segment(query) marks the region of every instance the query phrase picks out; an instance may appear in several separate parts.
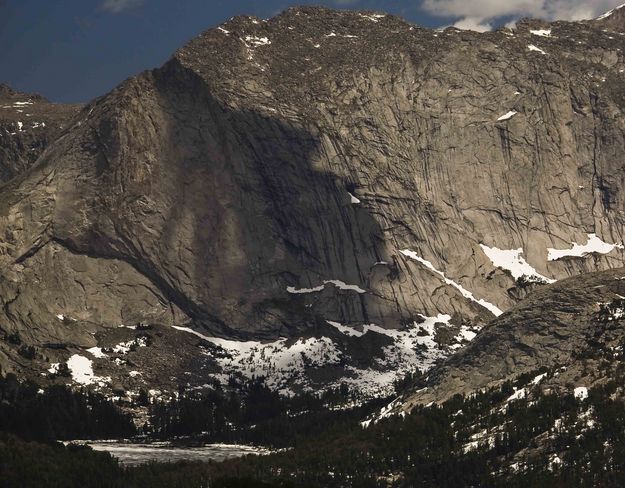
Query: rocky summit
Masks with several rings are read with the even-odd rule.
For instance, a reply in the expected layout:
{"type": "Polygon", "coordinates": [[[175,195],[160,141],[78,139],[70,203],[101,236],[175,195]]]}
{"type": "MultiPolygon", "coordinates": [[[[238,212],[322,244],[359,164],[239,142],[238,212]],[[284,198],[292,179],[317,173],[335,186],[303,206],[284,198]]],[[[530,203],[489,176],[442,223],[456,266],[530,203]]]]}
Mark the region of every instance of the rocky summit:
{"type": "MultiPolygon", "coordinates": [[[[625,265],[623,200],[625,127],[625,30],[619,9],[591,22],[550,22],[523,20],[514,28],[482,33],[454,29],[427,30],[387,14],[301,7],[288,10],[269,20],[238,16],[184,45],[163,67],[140,74],[83,107],[60,106],[4,88],[0,91],[0,262],[0,364],[3,370],[64,383],[65,372],[77,383],[134,396],[140,386],[167,392],[182,384],[196,387],[234,375],[266,377],[269,385],[285,393],[346,383],[367,397],[390,392],[393,381],[416,368],[427,369],[468,343],[480,329],[534,291],[534,305],[552,291],[578,285],[577,275],[625,265]]],[[[460,359],[515,324],[504,313],[460,359]]]]}
{"type": "Polygon", "coordinates": [[[0,87],[0,184],[5,182],[23,172],[35,162],[47,145],[57,137],[66,127],[69,119],[79,110],[80,106],[72,105],[55,104],[36,94],[28,94],[17,92],[2,83],[0,87]]]}

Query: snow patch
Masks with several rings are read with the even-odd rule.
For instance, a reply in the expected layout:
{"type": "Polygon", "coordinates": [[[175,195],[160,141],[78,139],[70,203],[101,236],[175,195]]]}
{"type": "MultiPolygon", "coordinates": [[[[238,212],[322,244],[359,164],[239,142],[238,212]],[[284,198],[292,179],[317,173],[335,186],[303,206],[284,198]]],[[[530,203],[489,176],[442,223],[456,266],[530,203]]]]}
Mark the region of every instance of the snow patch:
{"type": "Polygon", "coordinates": [[[364,335],[364,332],[359,331],[350,327],[346,326],[343,325],[338,322],[332,321],[326,321],[328,324],[334,327],[342,333],[349,336],[354,337],[360,337],[364,335]]]}
{"type": "Polygon", "coordinates": [[[66,316],[63,314],[58,314],[57,313],[56,318],[61,321],[70,320],[74,322],[77,322],[77,320],[73,318],[66,316]]]}
{"type": "Polygon", "coordinates": [[[463,453],[466,454],[472,451],[476,450],[482,446],[484,446],[492,449],[495,445],[495,435],[489,435],[487,429],[482,430],[482,431],[475,433],[470,436],[471,441],[463,446],[463,453]]]}
{"type": "Polygon", "coordinates": [[[601,15],[594,20],[601,20],[605,19],[609,17],[616,11],[624,7],[625,7],[625,4],[622,4],[610,10],[601,15]]]}
{"type": "Polygon", "coordinates": [[[608,314],[606,318],[608,322],[609,321],[617,321],[622,319],[625,315],[625,309],[621,306],[616,305],[612,304],[599,304],[604,306],[608,314]]]}
{"type": "Polygon", "coordinates": [[[546,277],[537,272],[521,255],[524,252],[522,248],[511,250],[503,250],[496,247],[490,247],[480,244],[481,249],[491,261],[494,266],[505,270],[509,272],[516,281],[523,278],[531,282],[538,282],[553,283],[555,280],[546,277]]]}
{"type": "Polygon", "coordinates": [[[582,401],[588,398],[588,391],[587,387],[576,387],[574,390],[574,397],[582,401]]]}
{"type": "Polygon", "coordinates": [[[387,16],[383,14],[359,14],[361,17],[376,23],[380,21],[379,20],[387,16]]]}
{"type": "Polygon", "coordinates": [[[587,243],[583,245],[572,242],[572,249],[559,250],[554,248],[548,248],[548,261],[555,261],[567,257],[584,257],[589,254],[595,253],[600,254],[607,254],[616,249],[624,249],[623,244],[609,244],[600,239],[596,234],[592,233],[593,234],[587,234],[587,243]]]}
{"type": "Polygon", "coordinates": [[[92,361],[85,357],[74,353],[67,362],[68,368],[72,376],[73,382],[84,385],[90,385],[96,383],[103,386],[105,382],[110,381],[110,378],[99,377],[94,375],[92,367],[92,361]]]}
{"type": "Polygon", "coordinates": [[[354,196],[352,193],[348,192],[349,196],[350,196],[350,200],[352,204],[357,204],[361,203],[361,200],[354,196]]]}
{"type": "Polygon", "coordinates": [[[358,293],[366,293],[366,290],[363,289],[356,285],[348,284],[340,280],[324,280],[322,285],[310,288],[297,288],[290,286],[287,287],[287,292],[293,294],[302,294],[320,292],[324,290],[326,285],[331,284],[340,289],[345,290],[354,291],[358,293]]]}
{"type": "Polygon", "coordinates": [[[546,52],[534,45],[531,44],[527,46],[529,51],[538,52],[545,55],[547,54],[546,52]]]}
{"type": "Polygon", "coordinates": [[[515,392],[509,397],[505,400],[505,403],[509,403],[509,402],[526,398],[527,392],[525,388],[520,388],[522,389],[515,390],[515,392]]]}
{"type": "Polygon", "coordinates": [[[366,292],[367,291],[363,289],[356,285],[348,284],[342,281],[338,280],[324,280],[324,285],[327,284],[332,284],[338,288],[342,290],[345,290],[354,291],[361,294],[366,292]]]}
{"type": "Polygon", "coordinates": [[[107,355],[103,353],[101,348],[99,347],[92,347],[88,349],[85,350],[90,353],[96,358],[102,358],[107,357],[107,355]]]}
{"type": "MultiPolygon", "coordinates": [[[[344,363],[343,353],[331,339],[326,337],[289,340],[282,338],[275,341],[263,343],[256,341],[236,341],[207,336],[190,328],[173,326],[175,329],[192,334],[223,349],[225,354],[206,353],[219,363],[222,372],[212,376],[222,381],[228,381],[228,374],[239,374],[246,378],[265,377],[268,386],[282,394],[290,394],[290,387],[295,383],[307,391],[312,391],[306,371],[311,368],[344,363]]],[[[391,343],[383,348],[380,356],[375,358],[369,368],[359,368],[348,365],[344,367],[345,374],[329,387],[338,387],[342,382],[368,398],[391,395],[394,391],[393,383],[415,369],[428,370],[439,360],[447,356],[455,347],[441,346],[435,342],[436,326],[449,324],[451,315],[439,314],[433,317],[421,316],[422,322],[414,322],[411,326],[401,329],[386,329],[375,324],[366,324],[353,328],[331,320],[326,322],[345,335],[358,339],[371,331],[391,338],[391,343]]],[[[465,341],[474,338],[474,333],[467,329],[458,334],[456,341],[465,341]]]]}
{"type": "Polygon", "coordinates": [[[324,290],[325,286],[326,285],[318,285],[320,286],[309,288],[297,288],[290,286],[287,287],[287,292],[293,294],[303,294],[320,292],[324,290]]]}
{"type": "Polygon", "coordinates": [[[503,121],[511,119],[511,118],[517,114],[519,113],[513,110],[512,110],[501,116],[496,120],[499,121],[503,121]]]}
{"type": "Polygon", "coordinates": [[[406,250],[400,250],[401,253],[410,258],[417,261],[436,274],[440,276],[445,283],[455,288],[466,298],[478,304],[487,309],[496,316],[502,315],[503,311],[493,304],[481,299],[476,299],[472,293],[459,284],[448,278],[440,271],[435,268],[430,262],[420,257],[413,251],[405,249],[406,250]]]}
{"type": "Polygon", "coordinates": [[[340,353],[331,339],[325,337],[317,338],[299,339],[290,345],[288,339],[282,338],[272,342],[264,343],[257,341],[236,341],[206,336],[189,328],[177,326],[173,326],[175,329],[193,334],[223,349],[228,354],[221,356],[215,357],[222,370],[229,373],[237,372],[247,378],[265,376],[268,387],[287,394],[287,381],[302,378],[306,368],[331,364],[339,364],[341,357],[340,353]]]}
{"type": "Polygon", "coordinates": [[[250,45],[254,47],[262,46],[271,44],[271,41],[266,37],[245,36],[245,41],[246,45],[250,45]]]}
{"type": "Polygon", "coordinates": [[[466,326],[463,325],[460,332],[459,337],[463,340],[470,342],[471,341],[475,338],[477,334],[466,326]]]}
{"type": "Polygon", "coordinates": [[[552,454],[549,460],[548,469],[552,471],[562,464],[562,461],[557,454],[552,454]]]}
{"type": "Polygon", "coordinates": [[[542,29],[540,30],[530,30],[530,33],[537,36],[546,37],[551,37],[551,29],[542,29]]]}
{"type": "Polygon", "coordinates": [[[334,322],[330,324],[342,332],[353,337],[360,337],[371,331],[391,338],[393,343],[383,348],[383,357],[375,359],[375,365],[367,369],[358,369],[350,366],[346,366],[346,372],[352,373],[340,381],[370,397],[388,395],[394,392],[392,385],[395,380],[402,378],[408,373],[418,369],[425,371],[431,368],[441,359],[447,357],[449,351],[462,347],[461,343],[472,340],[476,334],[465,326],[454,339],[458,342],[451,346],[439,345],[435,339],[437,326],[449,325],[451,316],[446,313],[431,317],[420,315],[422,322],[413,322],[412,326],[402,329],[386,329],[374,324],[361,325],[362,331],[334,322]]]}
{"type": "Polygon", "coordinates": [[[126,354],[131,351],[131,348],[136,347],[147,347],[147,341],[146,337],[138,337],[134,339],[126,342],[119,343],[111,349],[115,353],[122,354],[126,354]]]}

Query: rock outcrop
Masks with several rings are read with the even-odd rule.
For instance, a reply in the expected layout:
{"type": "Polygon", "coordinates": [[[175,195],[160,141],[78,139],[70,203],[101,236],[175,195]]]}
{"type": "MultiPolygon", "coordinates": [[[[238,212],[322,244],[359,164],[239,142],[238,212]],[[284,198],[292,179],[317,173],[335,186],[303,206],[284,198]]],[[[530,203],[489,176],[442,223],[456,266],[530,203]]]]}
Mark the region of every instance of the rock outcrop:
{"type": "MultiPolygon", "coordinates": [[[[513,29],[480,34],[451,28],[441,31],[423,29],[386,14],[295,7],[267,21],[241,16],[206,32],[182,48],[161,68],[141,74],[83,108],[69,127],[41,155],[29,170],[0,187],[0,329],[37,349],[38,368],[54,359],[44,345],[63,343],[69,352],[97,346],[98,335],[122,324],[146,323],[188,327],[202,336],[255,341],[301,340],[306,352],[306,339],[316,334],[315,351],[328,328],[361,341],[378,333],[380,358],[368,366],[384,374],[398,365],[383,358],[408,335],[412,366],[426,366],[459,347],[483,325],[545,282],[623,265],[623,180],[625,39],[599,24],[525,21],[513,29]]],[[[340,370],[352,364],[355,353],[330,347],[319,354],[340,370]]],[[[33,368],[6,342],[0,360],[4,368],[33,368]]]]}
{"type": "Polygon", "coordinates": [[[0,184],[9,180],[23,172],[31,166],[41,154],[47,145],[52,141],[66,128],[70,119],[80,108],[76,105],[55,104],[36,94],[28,94],[17,92],[6,85],[0,85],[0,184]]]}
{"type": "Polygon", "coordinates": [[[540,370],[556,370],[557,374],[540,386],[571,392],[573,387],[581,386],[588,388],[613,377],[613,368],[619,368],[625,339],[625,267],[568,278],[536,291],[515,307],[485,327],[469,345],[429,373],[427,387],[408,394],[394,405],[399,409],[411,409],[414,405],[445,401],[457,394],[466,394],[498,386],[521,375],[540,370]]]}

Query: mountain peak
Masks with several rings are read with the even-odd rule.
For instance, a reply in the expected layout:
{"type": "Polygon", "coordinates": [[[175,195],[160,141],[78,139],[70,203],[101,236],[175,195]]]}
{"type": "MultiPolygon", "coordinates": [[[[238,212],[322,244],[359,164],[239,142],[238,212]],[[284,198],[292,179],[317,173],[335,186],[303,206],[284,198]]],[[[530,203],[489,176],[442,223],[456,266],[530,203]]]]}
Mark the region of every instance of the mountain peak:
{"type": "MultiPolygon", "coordinates": [[[[625,49],[625,40],[591,24],[526,22],[519,29],[483,33],[419,28],[399,18],[375,12],[296,7],[267,20],[238,16],[188,42],[165,66],[134,77],[81,112],[37,160],[14,184],[12,192],[0,193],[0,235],[12,236],[0,255],[0,286],[12,302],[0,310],[0,323],[10,323],[28,345],[73,344],[64,352],[42,354],[29,368],[37,378],[54,363],[125,340],[116,324],[158,324],[174,337],[184,334],[230,347],[237,364],[204,354],[195,341],[180,348],[178,373],[197,372],[197,381],[204,385],[203,368],[246,375],[252,363],[257,371],[269,371],[275,388],[325,388],[342,379],[340,365],[350,365],[347,379],[361,391],[386,392],[402,367],[425,369],[460,348],[501,311],[509,310],[534,287],[584,271],[599,270],[624,264],[621,179],[624,120],[614,117],[625,105],[621,73],[625,66],[613,52],[625,49]],[[313,360],[292,371],[287,366],[274,374],[272,362],[253,362],[260,348],[290,365],[296,343],[313,360]],[[589,46],[601,54],[588,59],[589,46]],[[58,267],[47,273],[53,255],[58,267]]],[[[16,156],[33,124],[42,120],[27,99],[7,104],[5,144],[16,156]]],[[[147,377],[156,362],[169,363],[169,350],[154,346],[142,366],[147,387],[176,387],[147,377]]],[[[107,377],[124,377],[112,358],[93,357],[107,377]]],[[[22,365],[19,350],[2,344],[13,364],[22,365]]],[[[140,384],[132,379],[125,391],[140,384]]]]}
{"type": "Polygon", "coordinates": [[[0,86],[0,96],[12,95],[16,93],[9,85],[5,83],[1,83],[0,86]]]}
{"type": "Polygon", "coordinates": [[[48,101],[44,97],[38,94],[34,93],[28,93],[20,92],[16,90],[6,83],[0,83],[0,98],[26,98],[39,101],[48,101]]]}
{"type": "Polygon", "coordinates": [[[606,19],[610,17],[619,11],[624,7],[625,7],[625,3],[620,5],[606,12],[595,19],[596,20],[602,20],[606,19]]]}
{"type": "Polygon", "coordinates": [[[625,32],[625,4],[623,4],[618,6],[613,9],[606,12],[592,21],[594,24],[602,28],[606,28],[617,31],[621,32],[625,32]]]}

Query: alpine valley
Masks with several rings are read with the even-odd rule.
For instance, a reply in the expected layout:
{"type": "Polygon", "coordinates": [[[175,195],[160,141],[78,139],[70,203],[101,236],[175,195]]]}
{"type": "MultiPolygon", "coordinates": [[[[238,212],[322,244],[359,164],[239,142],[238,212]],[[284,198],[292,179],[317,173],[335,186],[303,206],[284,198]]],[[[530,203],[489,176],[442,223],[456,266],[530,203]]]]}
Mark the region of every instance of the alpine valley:
{"type": "MultiPolygon", "coordinates": [[[[0,85],[0,405],[0,430],[13,431],[20,410],[37,419],[51,414],[44,404],[73,405],[46,426],[46,438],[150,436],[161,439],[199,435],[211,441],[264,444],[281,452],[221,464],[122,469],[108,458],[95,462],[103,486],[229,486],[409,487],[416,486],[621,486],[625,469],[625,367],[625,8],[617,8],[594,20],[572,22],[523,19],[513,27],[481,33],[453,28],[429,30],[380,12],[296,7],[268,19],[238,16],[190,41],[159,68],[139,74],[86,105],[63,105],[0,85]],[[96,419],[78,427],[69,417],[96,419]]],[[[0,436],[0,454],[20,451],[25,460],[45,455],[69,469],[92,452],[25,443],[17,438],[0,436]]],[[[27,439],[41,440],[26,424],[14,432],[27,439]]],[[[53,479],[51,466],[31,483],[53,479]]]]}

